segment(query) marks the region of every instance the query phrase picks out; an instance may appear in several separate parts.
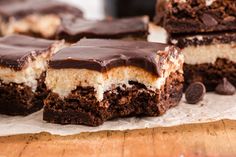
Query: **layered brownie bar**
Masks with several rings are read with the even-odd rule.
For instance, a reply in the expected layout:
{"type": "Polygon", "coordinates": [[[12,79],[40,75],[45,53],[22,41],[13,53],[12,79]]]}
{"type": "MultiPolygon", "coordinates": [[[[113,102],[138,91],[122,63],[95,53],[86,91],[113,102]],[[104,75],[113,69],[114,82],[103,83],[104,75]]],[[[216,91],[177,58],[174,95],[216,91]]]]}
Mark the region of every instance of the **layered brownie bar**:
{"type": "Polygon", "coordinates": [[[0,6],[0,27],[2,35],[19,34],[25,34],[33,36],[46,38],[50,38],[54,37],[56,31],[61,22],[60,18],[63,16],[82,17],[82,13],[79,9],[64,3],[52,0],[11,0],[6,3],[2,3],[0,6]]]}
{"type": "Polygon", "coordinates": [[[190,83],[199,81],[204,83],[208,91],[214,90],[218,84],[222,81],[225,76],[230,82],[236,86],[236,33],[232,32],[226,32],[224,33],[213,33],[193,35],[173,35],[169,38],[169,42],[181,48],[183,53],[185,57],[184,71],[185,79],[185,83],[187,87],[190,83]]]}
{"type": "Polygon", "coordinates": [[[18,35],[12,35],[0,39],[0,113],[4,114],[13,115],[26,115],[38,110],[42,108],[43,104],[43,100],[47,94],[44,82],[45,76],[45,72],[47,67],[47,63],[50,57],[63,46],[63,42],[40,39],[18,35]]]}
{"type": "Polygon", "coordinates": [[[158,0],[157,7],[156,6],[157,13],[156,20],[155,18],[156,23],[163,25],[169,33],[179,33],[206,32],[219,31],[232,30],[236,30],[236,0],[158,0]]]}
{"type": "Polygon", "coordinates": [[[88,20],[80,18],[71,18],[65,17],[62,19],[62,23],[59,28],[57,32],[57,37],[60,39],[64,39],[69,42],[76,42],[83,38],[94,38],[121,39],[146,40],[147,40],[149,19],[147,16],[142,16],[140,17],[136,17],[119,19],[107,20],[102,20],[98,21],[94,20],[88,20]]]}
{"type": "Polygon", "coordinates": [[[99,39],[83,39],[76,44],[68,48],[63,49],[56,54],[49,63],[49,67],[46,78],[46,85],[50,92],[45,102],[43,119],[48,122],[64,124],[81,124],[93,126],[101,125],[105,121],[114,118],[132,116],[156,116],[161,115],[166,112],[169,108],[177,105],[182,96],[183,70],[182,72],[183,56],[179,50],[173,46],[169,46],[165,44],[152,43],[140,41],[105,40],[99,39]]]}

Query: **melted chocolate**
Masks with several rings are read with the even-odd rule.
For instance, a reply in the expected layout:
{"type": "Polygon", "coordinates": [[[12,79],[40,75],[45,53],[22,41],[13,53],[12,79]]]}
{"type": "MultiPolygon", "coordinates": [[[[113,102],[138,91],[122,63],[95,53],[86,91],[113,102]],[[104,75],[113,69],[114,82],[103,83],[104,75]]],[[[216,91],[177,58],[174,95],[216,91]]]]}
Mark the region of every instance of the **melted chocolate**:
{"type": "Polygon", "coordinates": [[[27,66],[29,59],[33,59],[38,55],[42,54],[43,53],[47,53],[49,52],[47,50],[51,47],[54,42],[54,41],[47,40],[34,38],[26,36],[18,35],[11,35],[13,36],[3,37],[5,38],[0,38],[0,66],[7,67],[11,68],[15,70],[20,70],[26,66],[27,66]]]}
{"type": "Polygon", "coordinates": [[[77,41],[84,37],[89,38],[120,38],[130,36],[143,37],[147,37],[148,33],[148,24],[149,20],[147,16],[143,16],[141,17],[137,17],[120,19],[112,20],[103,20],[99,21],[93,20],[88,20],[80,18],[71,18],[65,17],[62,19],[62,23],[57,33],[58,38],[62,39],[65,38],[66,40],[73,41],[77,41]]]}
{"type": "Polygon", "coordinates": [[[81,17],[82,15],[82,11],[77,8],[67,4],[60,2],[52,0],[9,0],[11,1],[7,3],[3,3],[7,0],[1,0],[4,2],[0,5],[0,15],[1,15],[3,19],[8,20],[10,17],[21,18],[34,13],[39,14],[49,14],[64,15],[68,15],[66,14],[72,15],[75,17],[81,17]]]}
{"type": "Polygon", "coordinates": [[[164,60],[168,58],[171,55],[177,57],[176,49],[173,47],[169,49],[169,52],[163,52],[168,45],[164,44],[144,42],[145,41],[132,41],[112,40],[90,39],[84,39],[70,47],[63,49],[56,54],[49,63],[50,67],[55,69],[70,68],[86,69],[93,70],[101,72],[105,72],[115,67],[124,66],[134,66],[139,67],[155,75],[160,76],[162,69],[162,65],[164,64],[164,60]]]}

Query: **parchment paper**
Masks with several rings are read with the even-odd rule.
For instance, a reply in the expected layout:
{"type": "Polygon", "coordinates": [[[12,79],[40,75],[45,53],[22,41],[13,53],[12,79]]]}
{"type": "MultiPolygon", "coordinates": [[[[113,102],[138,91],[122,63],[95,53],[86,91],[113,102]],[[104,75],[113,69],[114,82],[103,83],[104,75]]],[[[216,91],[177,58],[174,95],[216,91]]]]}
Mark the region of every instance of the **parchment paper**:
{"type": "Polygon", "coordinates": [[[77,134],[83,132],[94,132],[104,130],[119,130],[138,129],[145,128],[173,126],[182,124],[210,122],[222,119],[229,119],[236,120],[236,95],[232,96],[222,96],[212,93],[207,93],[203,101],[196,105],[185,104],[184,97],[179,106],[176,107],[169,110],[167,113],[160,117],[133,118],[128,118],[118,119],[106,122],[102,125],[98,127],[90,127],[78,125],[68,125],[50,124],[42,120],[42,111],[37,112],[31,115],[24,117],[13,117],[2,115],[0,115],[0,136],[8,135],[12,135],[26,133],[31,133],[48,132],[52,134],[63,135],[70,135],[77,134]]]}
{"type": "MultiPolygon", "coordinates": [[[[236,120],[236,95],[232,96],[223,96],[212,93],[207,93],[203,101],[196,105],[186,104],[184,97],[179,105],[167,111],[167,113],[160,117],[133,118],[128,118],[118,119],[106,122],[102,125],[98,127],[90,127],[79,125],[63,125],[46,123],[46,122],[42,120],[42,111],[40,111],[25,117],[13,117],[4,115],[0,115],[0,136],[20,134],[27,133],[31,133],[48,132],[52,134],[63,135],[70,135],[77,134],[83,132],[93,132],[105,130],[122,130],[137,129],[157,127],[162,127],[193,123],[197,123],[210,122],[223,119],[227,119],[236,120]]],[[[166,38],[165,31],[159,27],[151,26],[151,34],[149,37],[149,41],[153,41],[164,42],[166,38]]]]}

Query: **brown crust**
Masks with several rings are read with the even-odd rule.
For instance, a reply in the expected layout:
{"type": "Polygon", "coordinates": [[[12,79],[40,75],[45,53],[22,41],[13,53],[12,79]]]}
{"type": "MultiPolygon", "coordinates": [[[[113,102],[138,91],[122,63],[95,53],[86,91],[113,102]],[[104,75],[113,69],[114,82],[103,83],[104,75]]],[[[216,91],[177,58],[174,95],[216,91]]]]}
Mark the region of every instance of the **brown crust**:
{"type": "Polygon", "coordinates": [[[32,92],[32,91],[31,87],[29,87],[23,84],[9,83],[3,83],[3,81],[0,81],[0,112],[1,114],[14,115],[27,115],[36,111],[40,110],[43,106],[43,99],[45,99],[47,95],[46,87],[44,83],[45,76],[44,72],[38,80],[38,86],[36,92],[32,92]]]}
{"type": "Polygon", "coordinates": [[[166,85],[162,89],[155,92],[147,89],[144,85],[134,82],[130,82],[132,85],[132,87],[119,87],[105,93],[103,101],[99,103],[95,97],[95,93],[93,88],[85,88],[79,87],[71,93],[68,97],[63,100],[58,95],[54,93],[50,93],[45,102],[43,118],[46,122],[65,124],[82,124],[86,125],[95,126],[101,125],[104,121],[120,117],[139,116],[157,116],[161,115],[167,111],[171,107],[177,105],[180,100],[182,96],[182,87],[183,78],[182,74],[177,73],[173,73],[167,80],[166,85]]]}
{"type": "Polygon", "coordinates": [[[185,64],[184,67],[185,87],[187,87],[190,83],[199,81],[203,83],[206,87],[207,91],[211,91],[215,90],[216,86],[222,81],[223,77],[226,77],[235,87],[236,85],[236,63],[233,62],[226,59],[220,59],[218,58],[216,62],[214,64],[210,64],[208,63],[195,65],[185,64]]]}

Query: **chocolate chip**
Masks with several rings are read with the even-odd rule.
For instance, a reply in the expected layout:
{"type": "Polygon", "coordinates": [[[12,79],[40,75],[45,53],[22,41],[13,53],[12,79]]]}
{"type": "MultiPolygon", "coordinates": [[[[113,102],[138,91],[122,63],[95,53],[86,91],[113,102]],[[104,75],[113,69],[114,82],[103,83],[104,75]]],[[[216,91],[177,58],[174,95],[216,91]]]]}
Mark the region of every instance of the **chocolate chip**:
{"type": "Polygon", "coordinates": [[[211,16],[213,15],[207,14],[203,14],[201,18],[201,19],[205,25],[211,27],[209,26],[214,26],[218,24],[218,23],[214,17],[211,16]]]}
{"type": "Polygon", "coordinates": [[[202,101],[206,92],[205,86],[200,82],[194,82],[196,83],[192,83],[187,89],[185,93],[185,98],[187,102],[187,103],[191,104],[195,104],[201,101],[201,99],[202,101]]]}
{"type": "Polygon", "coordinates": [[[222,82],[220,84],[219,83],[215,89],[215,91],[217,94],[226,95],[231,95],[235,94],[236,90],[234,86],[226,79],[228,78],[223,78],[222,82]]]}

